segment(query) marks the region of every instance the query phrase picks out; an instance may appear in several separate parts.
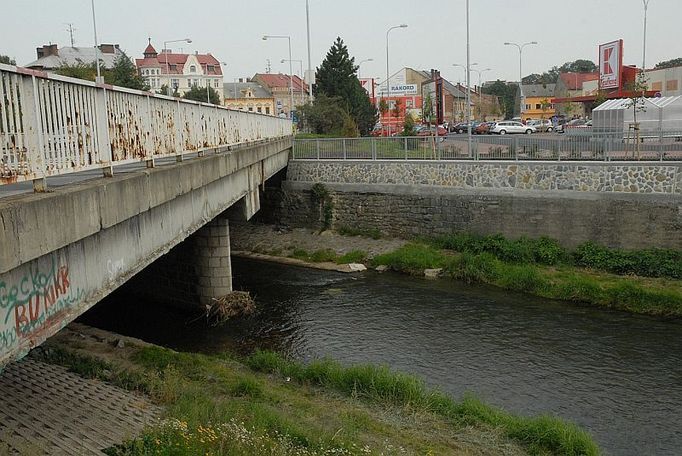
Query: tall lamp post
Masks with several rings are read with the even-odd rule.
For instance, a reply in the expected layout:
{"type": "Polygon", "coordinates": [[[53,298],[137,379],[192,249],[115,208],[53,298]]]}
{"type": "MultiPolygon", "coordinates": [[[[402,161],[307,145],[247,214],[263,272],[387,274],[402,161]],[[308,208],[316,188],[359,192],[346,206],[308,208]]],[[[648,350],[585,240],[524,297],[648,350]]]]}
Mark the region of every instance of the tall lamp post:
{"type": "Polygon", "coordinates": [[[265,41],[269,39],[288,39],[289,69],[289,87],[290,103],[288,116],[291,120],[294,107],[293,104],[293,69],[292,62],[291,41],[291,37],[287,35],[264,35],[261,39],[265,41]]]}
{"type": "Polygon", "coordinates": [[[96,70],[96,83],[103,83],[101,75],[100,66],[99,49],[99,45],[97,35],[96,19],[95,10],[94,0],[91,0],[91,5],[93,25],[94,36],[95,46],[96,70]]]}
{"type": "Polygon", "coordinates": [[[509,46],[514,46],[518,48],[519,54],[519,72],[520,76],[519,80],[520,100],[520,115],[521,117],[525,106],[525,97],[523,93],[522,82],[522,60],[523,50],[526,46],[533,45],[537,45],[539,42],[533,41],[521,44],[510,42],[505,42],[504,45],[509,46]]]}
{"type": "Polygon", "coordinates": [[[361,76],[360,72],[361,66],[363,63],[368,62],[372,62],[375,60],[372,58],[367,58],[369,59],[364,59],[358,62],[357,67],[358,65],[358,78],[362,77],[361,76]]]}
{"type": "Polygon", "coordinates": [[[647,29],[647,20],[648,6],[651,0],[643,0],[644,12],[644,18],[643,41],[643,56],[642,73],[644,74],[646,67],[646,51],[647,29]]]}
{"type": "MultiPolygon", "coordinates": [[[[454,63],[456,64],[451,64],[455,67],[459,67],[463,69],[465,73],[465,82],[467,93],[465,93],[465,102],[470,106],[470,99],[469,95],[466,95],[470,92],[469,79],[468,74],[473,71],[473,67],[478,65],[478,63],[472,63],[469,65],[469,69],[467,72],[467,66],[460,64],[454,63]]],[[[467,119],[467,123],[471,123],[471,114],[468,108],[462,113],[462,117],[466,111],[467,119]]]]}
{"type": "Polygon", "coordinates": [[[390,119],[391,115],[390,110],[390,84],[389,61],[389,34],[392,30],[402,28],[406,28],[409,26],[406,24],[399,24],[401,25],[391,27],[387,30],[386,35],[386,90],[388,101],[387,99],[387,104],[389,108],[388,113],[388,136],[392,135],[391,134],[391,130],[390,119]]]}
{"type": "Polygon", "coordinates": [[[310,80],[308,82],[309,100],[312,104],[312,99],[313,95],[312,90],[313,83],[312,82],[311,54],[310,26],[309,0],[306,0],[306,18],[307,38],[307,42],[308,74],[310,80]]]}
{"type": "MultiPolygon", "coordinates": [[[[295,62],[299,63],[300,67],[299,69],[300,71],[301,78],[303,78],[303,61],[301,60],[294,59],[290,62],[295,62]]],[[[304,95],[304,90],[303,79],[301,79],[301,85],[300,89],[301,93],[301,101],[303,101],[304,95]]],[[[289,60],[285,59],[283,59],[279,62],[282,63],[289,62],[289,60]]]]}
{"type": "Polygon", "coordinates": [[[478,75],[478,79],[479,101],[479,115],[482,119],[482,86],[481,88],[482,80],[482,74],[486,72],[487,71],[491,71],[491,68],[487,68],[480,70],[476,69],[472,69],[472,71],[475,71],[478,75]]]}
{"type": "Polygon", "coordinates": [[[167,91],[167,95],[171,97],[171,78],[169,68],[168,55],[169,51],[167,47],[169,43],[181,42],[192,43],[192,39],[186,38],[184,39],[170,40],[164,41],[164,47],[163,51],[165,54],[165,63],[167,74],[168,80],[167,91]]]}

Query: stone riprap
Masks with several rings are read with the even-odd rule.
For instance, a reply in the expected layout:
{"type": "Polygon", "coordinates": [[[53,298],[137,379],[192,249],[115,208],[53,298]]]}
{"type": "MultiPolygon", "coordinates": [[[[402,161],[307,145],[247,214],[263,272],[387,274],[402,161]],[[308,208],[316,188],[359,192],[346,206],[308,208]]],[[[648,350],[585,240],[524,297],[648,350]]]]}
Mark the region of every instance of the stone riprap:
{"type": "Polygon", "coordinates": [[[289,163],[287,178],[290,182],[312,182],[354,184],[381,184],[420,185],[469,189],[486,188],[528,190],[548,190],[582,192],[597,192],[659,194],[682,194],[682,165],[670,163],[558,163],[538,162],[530,163],[508,162],[448,162],[380,161],[294,160],[289,163]]]}

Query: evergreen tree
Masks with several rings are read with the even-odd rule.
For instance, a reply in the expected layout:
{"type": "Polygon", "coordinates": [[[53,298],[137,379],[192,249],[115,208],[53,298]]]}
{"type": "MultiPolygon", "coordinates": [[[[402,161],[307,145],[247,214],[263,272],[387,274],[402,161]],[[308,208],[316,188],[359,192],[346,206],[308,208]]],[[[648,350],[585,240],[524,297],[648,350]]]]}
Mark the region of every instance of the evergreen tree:
{"type": "MultiPolygon", "coordinates": [[[[207,89],[202,87],[198,87],[197,85],[193,85],[191,89],[183,95],[183,98],[196,101],[203,102],[207,102],[207,89]]],[[[208,87],[208,91],[210,103],[220,105],[220,97],[217,91],[210,87],[208,87]]]]}
{"type": "Polygon", "coordinates": [[[344,108],[351,116],[362,135],[368,134],[377,122],[377,112],[367,93],[361,86],[356,73],[358,68],[355,64],[355,59],[349,55],[348,50],[340,36],[331,47],[316,74],[316,95],[323,94],[330,98],[339,98],[344,108]]]}
{"type": "Polygon", "coordinates": [[[6,55],[0,55],[0,63],[11,65],[16,65],[16,61],[10,57],[6,55]]]}

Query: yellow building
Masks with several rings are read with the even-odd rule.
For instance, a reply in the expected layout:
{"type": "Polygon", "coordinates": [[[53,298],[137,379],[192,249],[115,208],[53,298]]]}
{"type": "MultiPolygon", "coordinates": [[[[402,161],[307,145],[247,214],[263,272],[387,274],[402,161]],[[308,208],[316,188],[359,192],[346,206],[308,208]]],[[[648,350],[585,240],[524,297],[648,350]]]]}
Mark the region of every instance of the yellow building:
{"type": "Polygon", "coordinates": [[[523,92],[525,99],[525,103],[524,108],[521,114],[521,119],[549,119],[556,114],[556,107],[550,102],[555,96],[555,84],[535,84],[531,85],[523,85],[523,92]]]}
{"type": "Polygon", "coordinates": [[[275,106],[275,100],[272,94],[268,90],[257,83],[253,82],[243,82],[243,79],[238,82],[224,84],[224,95],[225,93],[224,105],[231,109],[259,113],[269,115],[276,115],[275,106]]]}

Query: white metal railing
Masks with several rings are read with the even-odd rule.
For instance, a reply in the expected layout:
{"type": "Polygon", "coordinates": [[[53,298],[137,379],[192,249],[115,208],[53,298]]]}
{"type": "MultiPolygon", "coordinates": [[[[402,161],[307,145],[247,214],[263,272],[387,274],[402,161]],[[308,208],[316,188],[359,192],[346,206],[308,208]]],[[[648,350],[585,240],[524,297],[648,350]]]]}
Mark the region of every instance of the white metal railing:
{"type": "Polygon", "coordinates": [[[682,131],[660,132],[659,136],[642,138],[636,143],[621,134],[585,134],[567,135],[545,134],[523,135],[477,135],[472,138],[472,146],[470,152],[466,135],[449,135],[445,137],[389,137],[295,139],[292,154],[292,159],[377,160],[527,160],[550,161],[612,161],[633,160],[682,161],[682,131]]]}
{"type": "Polygon", "coordinates": [[[33,180],[37,189],[44,185],[44,177],[92,169],[102,169],[109,175],[112,166],[139,161],[153,162],[155,158],[175,156],[180,160],[183,154],[223,148],[253,142],[290,136],[292,132],[292,123],[287,119],[232,110],[223,107],[76,79],[8,65],[0,64],[0,185],[21,181],[33,180]]]}

